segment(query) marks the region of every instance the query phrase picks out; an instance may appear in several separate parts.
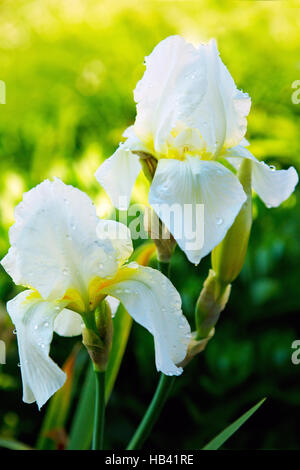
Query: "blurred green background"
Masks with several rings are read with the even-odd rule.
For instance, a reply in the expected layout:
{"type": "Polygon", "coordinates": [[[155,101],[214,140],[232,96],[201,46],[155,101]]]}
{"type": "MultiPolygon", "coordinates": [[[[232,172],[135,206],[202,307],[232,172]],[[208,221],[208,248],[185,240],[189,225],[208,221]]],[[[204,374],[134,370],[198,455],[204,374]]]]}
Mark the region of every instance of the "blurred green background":
{"type": "MultiPolygon", "coordinates": [[[[8,228],[13,222],[13,212],[23,193],[47,177],[57,176],[87,192],[95,202],[100,216],[109,217],[111,209],[109,199],[92,176],[100,163],[114,152],[125,128],[134,122],[135,110],[132,91],[143,73],[143,60],[160,40],[171,34],[180,34],[192,42],[217,38],[221,56],[239,87],[250,94],[253,103],[249,118],[247,135],[254,155],[279,169],[293,165],[300,171],[300,105],[291,103],[292,83],[300,78],[300,12],[298,2],[278,1],[179,1],[15,0],[2,0],[0,4],[0,79],[6,82],[6,104],[0,107],[0,258],[8,251],[8,228]]],[[[300,337],[300,244],[299,189],[277,209],[266,209],[259,199],[254,199],[254,222],[246,264],[240,277],[234,284],[230,301],[217,326],[216,334],[203,355],[195,360],[178,380],[160,421],[148,442],[146,447],[161,449],[198,449],[261,398],[267,396],[268,400],[252,419],[224,446],[228,449],[299,449],[300,389],[300,366],[291,364],[292,342],[300,337]]],[[[122,367],[107,410],[106,448],[122,448],[131,435],[152,395],[158,377],[154,367],[152,337],[134,323],[122,367]]],[[[7,342],[7,364],[0,369],[0,436],[11,437],[34,446],[46,411],[38,412],[36,406],[22,404],[16,338],[12,333],[13,329],[4,306],[18,291],[4,270],[0,267],[0,338],[7,342]]],[[[178,250],[172,264],[172,280],[183,296],[184,310],[192,325],[194,305],[210,265],[210,258],[204,259],[196,269],[178,250]]],[[[60,365],[65,361],[78,339],[64,339],[55,335],[51,355],[60,365]]],[[[87,363],[84,350],[79,353],[76,370],[79,381],[75,390],[67,430],[76,406],[87,363]]],[[[147,182],[141,175],[134,191],[134,201],[146,202],[147,182]]]]}

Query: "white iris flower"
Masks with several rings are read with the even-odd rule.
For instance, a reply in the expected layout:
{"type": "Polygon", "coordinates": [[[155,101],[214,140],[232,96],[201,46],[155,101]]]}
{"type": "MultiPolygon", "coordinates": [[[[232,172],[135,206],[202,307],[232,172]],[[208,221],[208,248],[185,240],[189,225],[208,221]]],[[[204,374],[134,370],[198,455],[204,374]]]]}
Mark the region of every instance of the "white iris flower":
{"type": "Polygon", "coordinates": [[[146,71],[133,93],[137,106],[137,116],[134,124],[123,133],[127,139],[110,158],[106,160],[96,172],[96,178],[108,193],[114,205],[120,209],[125,199],[129,204],[132,188],[141,169],[139,155],[152,155],[158,162],[149,193],[149,201],[190,261],[196,264],[217,245],[222,241],[246,199],[243,189],[236,176],[218,160],[228,157],[234,166],[238,166],[241,158],[250,158],[253,163],[253,188],[268,206],[277,206],[291,194],[298,180],[296,169],[273,171],[265,164],[256,160],[243,146],[248,144],[244,137],[247,126],[246,118],[250,110],[251,102],[249,95],[238,90],[228,70],[221,60],[214,40],[196,48],[177,35],[161,41],[146,59],[146,71]],[[168,216],[162,207],[178,204],[183,208],[189,204],[192,208],[190,219],[183,219],[187,226],[180,237],[176,237],[176,222],[168,216]],[[191,248],[191,238],[198,204],[204,204],[204,244],[191,248]]]}
{"type": "Polygon", "coordinates": [[[177,366],[185,357],[190,337],[190,327],[182,313],[180,296],[170,281],[158,271],[135,263],[124,264],[133,251],[130,233],[127,227],[116,222],[100,220],[90,199],[82,192],[56,179],[52,182],[47,180],[25,194],[23,200],[17,207],[15,213],[15,223],[10,230],[11,247],[1,263],[17,285],[28,287],[7,304],[7,309],[16,328],[23,385],[23,400],[27,403],[37,402],[39,408],[63,385],[66,378],[64,373],[48,356],[54,331],[63,336],[81,335],[84,316],[95,309],[107,295],[119,300],[134,319],[153,334],[157,369],[169,375],[179,375],[183,370],[177,366]],[[112,233],[119,235],[111,237],[112,233]]]}

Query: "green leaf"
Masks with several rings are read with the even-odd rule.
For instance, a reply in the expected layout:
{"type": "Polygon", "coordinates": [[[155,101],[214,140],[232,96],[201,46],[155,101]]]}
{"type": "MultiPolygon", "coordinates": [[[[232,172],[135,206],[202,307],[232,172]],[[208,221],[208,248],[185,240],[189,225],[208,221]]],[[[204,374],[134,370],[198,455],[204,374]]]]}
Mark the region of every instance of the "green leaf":
{"type": "Polygon", "coordinates": [[[91,441],[92,435],[95,400],[95,379],[92,364],[90,363],[82,389],[79,400],[72,423],[67,450],[84,450],[89,449],[91,441]]]}
{"type": "MultiPolygon", "coordinates": [[[[85,450],[90,448],[92,437],[94,415],[95,399],[95,379],[92,366],[90,366],[86,378],[75,414],[72,424],[71,429],[68,449],[73,450],[85,450]]],[[[120,367],[128,339],[132,323],[132,319],[122,305],[120,305],[114,319],[114,331],[113,342],[106,374],[106,388],[105,392],[107,403],[112,390],[120,367]]]]}
{"type": "Polygon", "coordinates": [[[216,450],[220,448],[242,425],[251,417],[264,402],[267,399],[265,398],[258,403],[245,413],[238,419],[219,434],[201,450],[216,450]]]}
{"type": "Polygon", "coordinates": [[[74,381],[74,377],[75,363],[78,351],[78,346],[71,353],[64,365],[63,369],[67,375],[67,379],[64,385],[51,399],[48,406],[38,440],[36,447],[37,449],[48,450],[56,449],[61,447],[64,448],[66,444],[66,439],[65,426],[71,403],[71,398],[74,381]]]}
{"type": "Polygon", "coordinates": [[[0,447],[12,450],[34,450],[25,444],[14,440],[13,439],[3,438],[1,438],[0,436],[0,447]]]}
{"type": "Polygon", "coordinates": [[[132,319],[123,306],[124,305],[120,305],[116,314],[114,321],[114,332],[112,348],[107,368],[106,377],[106,402],[108,401],[114,385],[121,363],[126,347],[132,323],[132,319]]]}

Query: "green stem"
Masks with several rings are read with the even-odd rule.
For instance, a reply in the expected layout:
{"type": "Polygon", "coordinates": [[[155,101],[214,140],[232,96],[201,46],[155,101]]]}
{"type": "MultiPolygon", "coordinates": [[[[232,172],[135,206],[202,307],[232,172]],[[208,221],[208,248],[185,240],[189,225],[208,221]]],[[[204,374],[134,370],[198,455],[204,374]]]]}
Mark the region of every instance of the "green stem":
{"type": "MultiPolygon", "coordinates": [[[[150,434],[154,425],[159,417],[165,403],[175,380],[175,376],[167,376],[162,373],[157,387],[157,388],[150,404],[142,420],[130,442],[127,447],[127,450],[133,450],[140,449],[150,434]]],[[[165,276],[169,278],[170,274],[170,262],[166,262],[158,261],[158,268],[165,276]]]]}
{"type": "Polygon", "coordinates": [[[96,391],[95,411],[94,418],[94,424],[93,437],[92,450],[102,450],[103,448],[104,427],[105,413],[105,372],[99,371],[94,369],[95,373],[96,391]]]}
{"type": "Polygon", "coordinates": [[[167,399],[174,382],[176,376],[167,376],[161,373],[161,375],[157,389],[145,415],[130,442],[128,445],[126,450],[136,450],[141,448],[143,444],[150,434],[154,425],[159,417],[163,407],[167,399]]]}

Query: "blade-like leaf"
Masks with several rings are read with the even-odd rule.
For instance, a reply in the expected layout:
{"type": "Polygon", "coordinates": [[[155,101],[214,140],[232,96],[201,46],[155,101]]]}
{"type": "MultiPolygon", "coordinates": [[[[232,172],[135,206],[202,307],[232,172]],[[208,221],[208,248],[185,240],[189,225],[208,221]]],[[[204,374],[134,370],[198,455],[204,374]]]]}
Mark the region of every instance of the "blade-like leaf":
{"type": "Polygon", "coordinates": [[[204,447],[202,450],[216,450],[220,448],[242,425],[251,417],[264,402],[267,399],[265,398],[258,403],[245,413],[238,419],[233,423],[226,428],[204,447]]]}
{"type": "Polygon", "coordinates": [[[106,385],[105,390],[106,396],[106,402],[108,401],[114,385],[121,363],[124,354],[132,324],[132,319],[122,305],[120,305],[114,320],[114,338],[107,368],[106,377],[106,385]]]}
{"type": "Polygon", "coordinates": [[[73,350],[64,365],[63,369],[67,375],[67,379],[64,385],[51,399],[48,406],[36,447],[39,449],[48,450],[60,448],[64,448],[66,444],[66,439],[65,426],[71,404],[71,397],[74,380],[75,363],[78,351],[78,346],[73,349],[73,350]]]}
{"type": "Polygon", "coordinates": [[[95,400],[95,381],[94,372],[91,364],[90,364],[81,392],[80,397],[72,423],[67,450],[84,450],[89,449],[91,441],[92,435],[95,400]]]}
{"type": "Polygon", "coordinates": [[[34,450],[25,444],[14,440],[13,439],[3,438],[1,438],[0,436],[0,447],[12,450],[34,450]]]}

